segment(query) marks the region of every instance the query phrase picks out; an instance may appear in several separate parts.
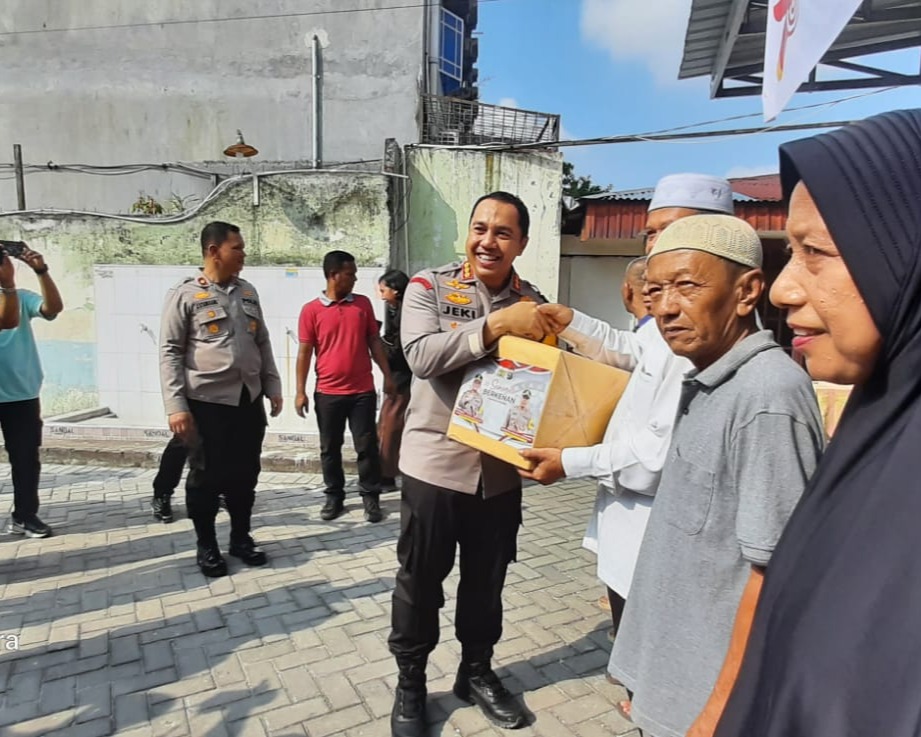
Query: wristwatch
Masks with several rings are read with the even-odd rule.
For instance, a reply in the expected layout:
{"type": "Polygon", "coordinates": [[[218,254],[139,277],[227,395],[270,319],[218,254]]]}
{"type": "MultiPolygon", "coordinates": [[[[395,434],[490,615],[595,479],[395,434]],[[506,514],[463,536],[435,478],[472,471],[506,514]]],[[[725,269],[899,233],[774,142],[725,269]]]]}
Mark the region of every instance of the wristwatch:
{"type": "Polygon", "coordinates": [[[35,269],[34,272],[36,275],[40,276],[45,274],[49,272],[49,268],[47,264],[40,269],[35,269]]]}

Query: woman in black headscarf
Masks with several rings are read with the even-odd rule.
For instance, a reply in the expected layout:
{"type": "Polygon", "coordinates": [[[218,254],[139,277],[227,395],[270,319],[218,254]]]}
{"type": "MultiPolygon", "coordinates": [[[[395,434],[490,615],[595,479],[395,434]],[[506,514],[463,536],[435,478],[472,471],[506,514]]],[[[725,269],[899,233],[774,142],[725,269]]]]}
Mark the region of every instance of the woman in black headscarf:
{"type": "Polygon", "coordinates": [[[826,454],[792,518],[770,562],[741,669],[715,735],[721,737],[916,737],[921,731],[921,373],[921,109],[880,115],[827,134],[781,146],[781,177],[790,208],[791,259],[771,290],[772,303],[789,310],[788,319],[813,378],[856,385],[826,454]]]}

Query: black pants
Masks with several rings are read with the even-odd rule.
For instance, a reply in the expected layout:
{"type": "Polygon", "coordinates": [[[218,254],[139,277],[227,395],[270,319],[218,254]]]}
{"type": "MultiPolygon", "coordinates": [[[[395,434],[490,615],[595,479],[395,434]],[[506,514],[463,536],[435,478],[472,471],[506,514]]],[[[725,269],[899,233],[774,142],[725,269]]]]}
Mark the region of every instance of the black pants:
{"type": "Polygon", "coordinates": [[[153,482],[154,497],[167,499],[171,497],[179,483],[188,457],[188,450],[183,442],[178,436],[174,435],[167,444],[161,456],[158,472],[153,482]]]}
{"type": "Polygon", "coordinates": [[[618,630],[623,616],[626,600],[611,588],[607,586],[607,595],[612,617],[613,628],[615,635],[618,630]]]}
{"type": "Polygon", "coordinates": [[[38,488],[41,468],[39,451],[42,441],[42,426],[40,402],[38,398],[29,400],[0,403],[0,426],[10,463],[14,495],[13,515],[21,522],[36,515],[39,508],[38,488]]]}
{"type": "Polygon", "coordinates": [[[249,535],[251,514],[255,498],[255,488],[261,468],[261,451],[267,423],[262,395],[251,401],[245,388],[238,406],[223,405],[189,399],[189,407],[196,423],[197,437],[189,446],[189,472],[186,483],[186,504],[188,516],[192,519],[200,545],[216,546],[215,520],[219,506],[218,493],[224,494],[231,523],[231,542],[242,541],[249,535]]]}
{"type": "Polygon", "coordinates": [[[380,494],[380,462],[376,423],[376,392],[347,395],[322,394],[318,392],[313,395],[320,436],[321,452],[321,463],[326,493],[343,499],[345,481],[341,452],[346,422],[352,435],[357,458],[361,494],[380,494]]]}
{"type": "Polygon", "coordinates": [[[458,545],[460,550],[460,575],[455,616],[455,634],[461,644],[464,661],[471,662],[489,660],[502,633],[502,594],[508,564],[515,559],[518,528],[521,523],[521,487],[490,498],[451,491],[404,475],[401,504],[401,532],[397,547],[399,567],[392,603],[392,631],[388,641],[390,650],[399,661],[425,659],[439,640],[439,609],[444,605],[443,582],[453,567],[458,545]]]}

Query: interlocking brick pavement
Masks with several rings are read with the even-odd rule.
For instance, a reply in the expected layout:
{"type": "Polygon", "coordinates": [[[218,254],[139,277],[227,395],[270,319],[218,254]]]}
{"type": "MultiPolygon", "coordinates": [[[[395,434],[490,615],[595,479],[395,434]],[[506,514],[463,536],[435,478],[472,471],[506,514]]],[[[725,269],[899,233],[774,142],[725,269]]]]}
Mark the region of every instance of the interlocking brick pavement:
{"type": "MultiPolygon", "coordinates": [[[[266,472],[261,476],[253,532],[271,558],[267,568],[248,569],[229,557],[230,577],[208,581],[201,576],[194,562],[192,526],[177,495],[177,521],[167,526],[152,519],[148,506],[153,469],[45,465],[42,482],[42,517],[55,528],[55,537],[34,541],[0,534],[0,733],[13,736],[90,737],[115,734],[130,737],[387,737],[397,669],[386,647],[398,525],[398,493],[381,497],[386,520],[375,526],[363,522],[358,494],[347,496],[347,514],[330,524],[319,519],[320,479],[312,474],[266,472]]],[[[550,487],[527,488],[519,557],[508,574],[504,638],[497,648],[495,668],[534,715],[533,723],[516,733],[524,737],[593,737],[597,735],[638,735],[611,707],[624,691],[611,687],[603,676],[608,650],[608,616],[594,606],[600,592],[592,556],[579,546],[594,494],[591,483],[563,482],[550,487]]],[[[460,648],[453,638],[453,597],[457,571],[447,580],[442,639],[429,664],[431,737],[507,735],[450,693],[460,648]]],[[[0,465],[0,503],[4,512],[12,497],[8,465],[0,465]]],[[[218,538],[225,544],[229,533],[227,515],[220,513],[218,538]]]]}

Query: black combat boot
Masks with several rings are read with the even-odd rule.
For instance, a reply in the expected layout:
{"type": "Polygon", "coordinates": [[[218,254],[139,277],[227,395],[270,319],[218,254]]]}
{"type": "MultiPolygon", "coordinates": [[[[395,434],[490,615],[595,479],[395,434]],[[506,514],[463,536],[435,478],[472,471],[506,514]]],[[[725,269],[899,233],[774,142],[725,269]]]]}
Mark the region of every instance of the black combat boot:
{"type": "Polygon", "coordinates": [[[394,705],[391,716],[392,737],[426,737],[427,731],[426,708],[426,692],[425,660],[416,660],[398,661],[399,673],[394,705]]]}
{"type": "Polygon", "coordinates": [[[150,503],[154,518],[167,524],[173,522],[174,519],[169,496],[161,496],[155,495],[150,503]]]}
{"type": "Polygon", "coordinates": [[[487,717],[498,726],[509,729],[516,729],[526,725],[526,715],[521,705],[503,685],[490,666],[489,660],[467,662],[463,661],[460,665],[453,691],[457,697],[469,703],[478,705],[487,717]]]}

